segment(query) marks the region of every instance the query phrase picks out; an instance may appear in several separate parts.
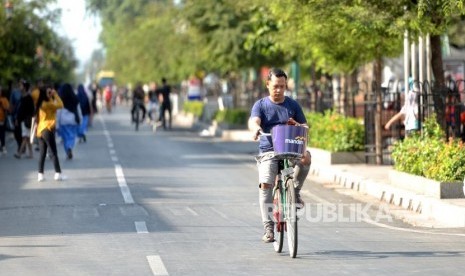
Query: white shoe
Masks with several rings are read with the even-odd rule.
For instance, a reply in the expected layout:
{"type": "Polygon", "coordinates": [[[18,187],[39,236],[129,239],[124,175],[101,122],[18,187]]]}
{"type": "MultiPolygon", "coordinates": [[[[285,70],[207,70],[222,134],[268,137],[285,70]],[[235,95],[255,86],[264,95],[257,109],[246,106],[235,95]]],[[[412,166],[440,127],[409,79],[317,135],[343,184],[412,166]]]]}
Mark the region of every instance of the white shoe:
{"type": "Polygon", "coordinates": [[[54,178],[55,181],[60,181],[64,180],[64,178],[62,174],[60,173],[55,173],[54,178]]]}
{"type": "Polygon", "coordinates": [[[38,182],[43,182],[45,180],[44,175],[43,173],[38,173],[38,182]]]}

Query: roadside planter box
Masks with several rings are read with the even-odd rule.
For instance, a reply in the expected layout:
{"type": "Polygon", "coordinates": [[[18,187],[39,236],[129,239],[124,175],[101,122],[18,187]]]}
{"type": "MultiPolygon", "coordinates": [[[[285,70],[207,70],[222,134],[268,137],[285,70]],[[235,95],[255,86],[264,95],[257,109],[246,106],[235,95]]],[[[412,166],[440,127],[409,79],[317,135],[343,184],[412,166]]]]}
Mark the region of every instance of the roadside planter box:
{"type": "Polygon", "coordinates": [[[176,123],[183,127],[193,127],[198,120],[198,118],[191,113],[181,112],[174,116],[174,120],[176,120],[176,123]]]}
{"type": "Polygon", "coordinates": [[[456,182],[441,182],[433,180],[427,178],[406,173],[394,170],[390,170],[389,173],[389,180],[391,185],[417,193],[439,199],[464,198],[464,183],[458,181],[456,182]]]}
{"type": "Polygon", "coordinates": [[[347,164],[354,164],[365,163],[365,152],[361,151],[357,152],[332,152],[324,150],[317,148],[309,147],[308,149],[312,156],[312,162],[316,164],[317,163],[323,165],[347,164]]]}

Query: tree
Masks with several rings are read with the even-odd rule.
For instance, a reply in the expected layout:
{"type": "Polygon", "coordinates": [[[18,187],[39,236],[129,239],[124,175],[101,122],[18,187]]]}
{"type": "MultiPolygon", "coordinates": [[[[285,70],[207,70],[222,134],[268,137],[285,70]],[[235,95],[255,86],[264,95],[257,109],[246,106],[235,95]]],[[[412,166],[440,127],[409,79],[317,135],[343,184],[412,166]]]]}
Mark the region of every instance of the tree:
{"type": "Polygon", "coordinates": [[[104,67],[115,71],[119,82],[124,83],[142,81],[159,81],[163,76],[172,81],[178,81],[183,79],[189,74],[195,71],[196,58],[198,41],[194,33],[186,31],[183,20],[179,15],[176,7],[169,1],[119,0],[120,1],[88,0],[88,7],[92,12],[99,13],[101,17],[104,31],[101,37],[105,50],[106,61],[104,67]]]}
{"type": "Polygon", "coordinates": [[[441,36],[446,33],[448,28],[453,20],[459,18],[460,15],[465,15],[465,0],[439,0],[435,1],[419,0],[416,12],[416,18],[412,20],[410,25],[412,30],[419,32],[421,34],[431,34],[431,62],[434,78],[433,95],[433,99],[436,110],[438,123],[445,129],[446,128],[444,98],[447,92],[445,81],[441,45],[441,36]]]}
{"type": "Polygon", "coordinates": [[[31,0],[26,3],[23,1],[15,1],[14,10],[11,18],[7,20],[2,12],[0,19],[0,65],[0,74],[7,80],[13,80],[19,78],[23,78],[33,81],[39,78],[46,78],[52,81],[65,81],[72,80],[72,75],[76,62],[70,42],[58,36],[51,27],[55,22],[59,15],[59,10],[49,10],[48,5],[54,0],[31,0]]]}

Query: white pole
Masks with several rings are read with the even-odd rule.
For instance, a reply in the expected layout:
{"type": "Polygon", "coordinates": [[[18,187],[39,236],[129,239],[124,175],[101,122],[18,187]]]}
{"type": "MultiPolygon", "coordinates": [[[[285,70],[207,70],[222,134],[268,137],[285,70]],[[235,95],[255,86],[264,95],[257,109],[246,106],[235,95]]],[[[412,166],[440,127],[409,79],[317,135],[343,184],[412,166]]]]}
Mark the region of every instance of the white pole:
{"type": "Polygon", "coordinates": [[[411,45],[411,70],[412,74],[411,75],[413,83],[415,83],[417,80],[418,82],[417,69],[417,61],[416,44],[412,42],[411,45]]]}
{"type": "Polygon", "coordinates": [[[429,85],[428,86],[429,91],[431,91],[432,79],[432,74],[431,69],[432,71],[431,64],[431,49],[430,38],[430,34],[427,34],[426,37],[426,77],[429,85]]]}
{"type": "Polygon", "coordinates": [[[424,79],[424,41],[424,37],[420,36],[419,39],[419,78],[418,78],[420,85],[423,85],[424,79]]]}
{"type": "Polygon", "coordinates": [[[408,92],[408,81],[410,73],[409,54],[409,44],[408,33],[407,29],[404,33],[404,93],[407,94],[408,92]]]}

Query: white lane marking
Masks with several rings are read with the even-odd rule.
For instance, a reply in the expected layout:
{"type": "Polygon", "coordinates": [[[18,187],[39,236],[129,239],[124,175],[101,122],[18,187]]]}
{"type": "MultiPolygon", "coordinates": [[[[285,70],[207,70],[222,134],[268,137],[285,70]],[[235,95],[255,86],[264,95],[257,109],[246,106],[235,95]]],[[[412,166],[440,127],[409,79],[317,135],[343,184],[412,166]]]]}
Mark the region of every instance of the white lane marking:
{"type": "Polygon", "coordinates": [[[116,151],[114,149],[110,149],[109,151],[111,155],[116,155],[116,151]]]}
{"type": "Polygon", "coordinates": [[[121,165],[117,164],[115,164],[115,171],[117,178],[118,184],[119,186],[124,199],[125,203],[130,204],[134,204],[134,201],[130,191],[127,185],[121,165]]]}
{"type": "Polygon", "coordinates": [[[107,144],[109,148],[113,148],[114,146],[114,144],[113,143],[109,143],[107,144]]]}
{"type": "Polygon", "coordinates": [[[160,256],[156,255],[152,255],[150,256],[146,256],[147,259],[150,267],[154,275],[169,275],[167,270],[166,269],[160,256]]]}
{"type": "Polygon", "coordinates": [[[116,156],[111,156],[112,161],[115,163],[119,162],[118,161],[118,157],[116,156]]]}
{"type": "Polygon", "coordinates": [[[146,223],[145,221],[135,221],[135,227],[138,234],[142,234],[149,233],[147,228],[146,223]]]}
{"type": "Polygon", "coordinates": [[[210,207],[212,211],[213,211],[222,217],[222,218],[227,219],[228,219],[228,216],[225,214],[219,211],[214,207],[210,207]]]}
{"type": "Polygon", "coordinates": [[[366,223],[374,225],[379,227],[397,231],[425,234],[436,235],[454,236],[458,236],[465,237],[465,234],[456,233],[436,232],[431,232],[419,230],[404,228],[397,227],[373,221],[373,220],[367,218],[363,218],[362,221],[366,222],[366,223]]]}
{"type": "Polygon", "coordinates": [[[186,207],[186,210],[192,214],[194,216],[198,216],[198,213],[194,211],[194,210],[189,207],[186,207]]]}

